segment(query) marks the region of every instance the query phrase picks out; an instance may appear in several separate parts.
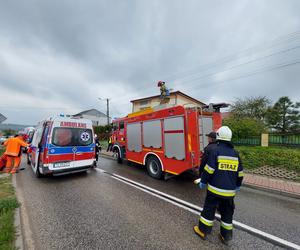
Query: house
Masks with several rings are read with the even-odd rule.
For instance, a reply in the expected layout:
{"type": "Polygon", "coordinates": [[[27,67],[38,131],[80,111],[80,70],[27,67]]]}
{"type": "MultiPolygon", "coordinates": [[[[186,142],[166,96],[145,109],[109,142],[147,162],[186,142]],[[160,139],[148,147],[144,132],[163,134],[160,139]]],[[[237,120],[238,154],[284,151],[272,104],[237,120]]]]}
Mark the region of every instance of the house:
{"type": "MultiPolygon", "coordinates": [[[[170,99],[168,103],[168,105],[180,105],[191,106],[202,107],[206,104],[185,94],[180,91],[174,91],[176,92],[171,92],[169,97],[170,99]]],[[[133,100],[131,100],[132,106],[132,112],[137,112],[148,108],[152,108],[161,104],[161,100],[160,95],[154,95],[156,96],[152,96],[133,100]]]]}
{"type": "MultiPolygon", "coordinates": [[[[83,118],[88,119],[92,121],[93,126],[102,126],[107,125],[108,122],[107,115],[96,109],[91,109],[89,110],[83,111],[77,114],[73,115],[73,117],[79,118],[83,118]]],[[[111,123],[111,119],[109,117],[109,123],[111,123]]]]}

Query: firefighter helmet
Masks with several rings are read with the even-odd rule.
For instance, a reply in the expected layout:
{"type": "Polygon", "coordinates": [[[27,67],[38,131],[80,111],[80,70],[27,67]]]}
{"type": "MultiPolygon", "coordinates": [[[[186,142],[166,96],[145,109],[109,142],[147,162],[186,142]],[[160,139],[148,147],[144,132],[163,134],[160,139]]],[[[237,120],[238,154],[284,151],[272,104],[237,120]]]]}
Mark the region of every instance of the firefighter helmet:
{"type": "Polygon", "coordinates": [[[164,84],[166,83],[162,81],[158,81],[158,82],[157,86],[160,87],[164,84]]]}
{"type": "Polygon", "coordinates": [[[216,133],[216,139],[219,140],[227,141],[231,141],[232,136],[232,132],[230,128],[227,126],[223,126],[219,128],[216,133]]]}

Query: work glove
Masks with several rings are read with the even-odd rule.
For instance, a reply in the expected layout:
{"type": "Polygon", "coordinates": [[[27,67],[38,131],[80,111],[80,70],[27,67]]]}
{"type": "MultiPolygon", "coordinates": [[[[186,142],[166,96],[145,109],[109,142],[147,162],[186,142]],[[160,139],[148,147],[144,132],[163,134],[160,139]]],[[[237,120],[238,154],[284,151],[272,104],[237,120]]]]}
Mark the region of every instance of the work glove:
{"type": "Polygon", "coordinates": [[[207,185],[201,182],[199,184],[199,188],[202,189],[204,189],[206,186],[207,185]]]}
{"type": "Polygon", "coordinates": [[[237,186],[235,190],[237,191],[235,192],[238,192],[240,191],[240,186],[239,186],[238,187],[237,186]]]}

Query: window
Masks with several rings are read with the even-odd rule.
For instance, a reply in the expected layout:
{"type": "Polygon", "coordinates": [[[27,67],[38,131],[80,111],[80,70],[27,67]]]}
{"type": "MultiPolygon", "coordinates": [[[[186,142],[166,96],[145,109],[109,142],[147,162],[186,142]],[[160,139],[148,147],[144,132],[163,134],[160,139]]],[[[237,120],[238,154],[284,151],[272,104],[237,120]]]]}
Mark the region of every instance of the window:
{"type": "Polygon", "coordinates": [[[140,106],[144,106],[149,104],[149,101],[147,100],[143,101],[140,101],[140,106]]]}
{"type": "Polygon", "coordinates": [[[117,123],[113,123],[112,126],[112,130],[114,131],[118,130],[118,124],[117,123]]]}
{"type": "Polygon", "coordinates": [[[124,129],[124,121],[121,121],[119,124],[119,129],[122,130],[124,129]]]}
{"type": "Polygon", "coordinates": [[[69,128],[54,128],[52,139],[52,143],[57,146],[62,146],[60,147],[67,146],[86,146],[91,144],[93,140],[92,135],[92,130],[90,129],[69,128]]]}

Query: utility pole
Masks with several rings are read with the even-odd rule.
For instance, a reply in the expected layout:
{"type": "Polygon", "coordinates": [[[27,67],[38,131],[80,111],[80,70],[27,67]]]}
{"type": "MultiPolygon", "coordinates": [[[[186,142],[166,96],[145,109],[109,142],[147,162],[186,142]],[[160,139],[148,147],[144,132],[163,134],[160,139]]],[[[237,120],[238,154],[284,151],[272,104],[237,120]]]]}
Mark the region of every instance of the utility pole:
{"type": "Polygon", "coordinates": [[[107,105],[107,125],[109,126],[110,125],[109,118],[109,99],[108,98],[106,99],[107,105]]]}
{"type": "Polygon", "coordinates": [[[107,117],[107,125],[109,126],[110,125],[109,118],[109,103],[110,99],[108,98],[104,98],[106,99],[98,97],[99,100],[106,100],[107,109],[106,113],[107,117]]]}

